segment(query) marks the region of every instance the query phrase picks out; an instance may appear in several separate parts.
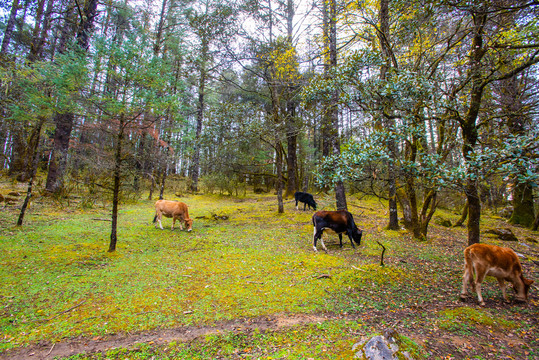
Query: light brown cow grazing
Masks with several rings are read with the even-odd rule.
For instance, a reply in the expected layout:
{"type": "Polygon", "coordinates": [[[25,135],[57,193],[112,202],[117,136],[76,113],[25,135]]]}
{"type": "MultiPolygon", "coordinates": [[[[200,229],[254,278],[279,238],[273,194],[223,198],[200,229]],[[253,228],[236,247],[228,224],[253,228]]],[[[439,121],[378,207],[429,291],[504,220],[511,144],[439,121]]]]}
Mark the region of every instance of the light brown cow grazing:
{"type": "MultiPolygon", "coordinates": [[[[180,230],[183,230],[182,221],[185,225],[187,231],[191,231],[192,229],[193,220],[189,218],[188,209],[187,205],[182,202],[176,201],[158,200],[155,204],[156,215],[153,220],[154,223],[158,222],[161,229],[163,228],[161,221],[162,216],[170,218],[172,217],[172,225],[171,229],[174,230],[174,225],[177,218],[180,225],[180,230]]],[[[156,229],[158,224],[155,224],[156,229]]]]}
{"type": "Polygon", "coordinates": [[[515,292],[515,298],[520,301],[527,301],[529,289],[533,281],[523,277],[522,268],[519,260],[516,254],[512,249],[491,245],[478,243],[470,246],[464,250],[465,264],[462,289],[460,297],[463,301],[467,296],[467,284],[469,283],[473,291],[477,293],[480,305],[484,306],[485,303],[481,294],[481,284],[487,274],[488,275],[497,278],[499,284],[505,301],[509,302],[505,291],[506,285],[503,280],[513,283],[513,288],[515,292]]]}

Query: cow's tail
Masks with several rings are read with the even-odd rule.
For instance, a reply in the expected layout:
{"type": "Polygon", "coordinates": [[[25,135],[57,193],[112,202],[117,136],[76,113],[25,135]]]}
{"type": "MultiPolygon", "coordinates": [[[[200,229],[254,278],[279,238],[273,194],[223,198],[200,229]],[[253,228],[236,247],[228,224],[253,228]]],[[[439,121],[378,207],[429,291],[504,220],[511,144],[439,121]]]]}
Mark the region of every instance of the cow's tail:
{"type": "Polygon", "coordinates": [[[153,222],[154,224],[157,220],[157,213],[154,217],[153,222]]]}
{"type": "Polygon", "coordinates": [[[353,216],[350,212],[349,214],[349,218],[350,224],[353,229],[356,228],[357,228],[357,227],[354,220],[353,216]]]}

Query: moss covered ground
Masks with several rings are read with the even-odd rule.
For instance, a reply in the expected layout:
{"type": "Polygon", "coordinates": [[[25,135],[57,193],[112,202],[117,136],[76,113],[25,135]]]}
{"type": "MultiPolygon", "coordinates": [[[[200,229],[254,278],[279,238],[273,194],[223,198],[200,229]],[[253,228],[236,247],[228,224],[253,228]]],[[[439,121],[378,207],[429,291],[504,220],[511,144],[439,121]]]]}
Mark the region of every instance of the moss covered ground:
{"type": "MultiPolygon", "coordinates": [[[[194,224],[192,233],[170,229],[171,219],[163,220],[164,231],[153,226],[153,201],[130,202],[121,206],[116,253],[107,253],[110,230],[108,207],[88,209],[40,198],[35,199],[21,228],[13,226],[18,214],[16,205],[8,205],[0,211],[0,306],[0,358],[22,358],[33,351],[48,358],[97,359],[169,359],[246,358],[335,359],[353,357],[352,346],[363,338],[392,328],[398,332],[403,347],[419,358],[492,358],[539,358],[538,310],[539,297],[534,287],[528,305],[504,304],[495,280],[483,285],[487,307],[479,307],[472,297],[466,304],[458,301],[462,272],[462,252],[466,245],[466,228],[445,228],[432,223],[428,241],[417,242],[404,231],[385,231],[387,212],[385,204],[375,200],[349,198],[349,208],[364,231],[364,242],[354,251],[347,239],[342,250],[335,235],[325,240],[329,253],[312,251],[311,212],[296,211],[293,201],[285,203],[285,214],[277,214],[275,195],[250,193],[240,198],[214,195],[194,195],[177,199],[188,204],[194,224]],[[62,344],[86,342],[95,345],[83,355],[62,350],[62,344]],[[147,333],[156,334],[155,339],[134,344],[128,337],[147,333]],[[377,241],[385,245],[384,266],[380,266],[381,249],[377,241]],[[166,332],[176,328],[185,335],[175,337],[166,332]]],[[[527,256],[522,261],[527,277],[539,280],[537,243],[538,235],[520,227],[514,229],[521,242],[509,245],[527,256]]],[[[484,216],[482,227],[506,225],[502,219],[484,216]]],[[[332,209],[332,197],[318,194],[317,199],[323,209],[332,209]]],[[[441,209],[438,214],[455,221],[460,215],[441,209]]],[[[499,244],[494,238],[484,238],[485,242],[499,244]]]]}

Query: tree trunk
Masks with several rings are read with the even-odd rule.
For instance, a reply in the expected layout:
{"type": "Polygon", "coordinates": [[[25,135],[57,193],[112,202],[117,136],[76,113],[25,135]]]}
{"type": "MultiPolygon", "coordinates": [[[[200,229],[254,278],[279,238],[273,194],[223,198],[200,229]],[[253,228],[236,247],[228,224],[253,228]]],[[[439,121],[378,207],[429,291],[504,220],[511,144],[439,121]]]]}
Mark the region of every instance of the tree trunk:
{"type": "Polygon", "coordinates": [[[535,231],[537,231],[539,227],[539,211],[538,211],[535,218],[534,222],[532,226],[532,230],[535,231]]]}
{"type": "Polygon", "coordinates": [[[426,240],[428,232],[428,226],[434,214],[437,207],[437,192],[434,190],[430,190],[427,194],[423,203],[422,211],[420,217],[420,225],[421,239],[426,240]]]}
{"type": "Polygon", "coordinates": [[[458,226],[462,226],[464,222],[467,218],[469,210],[468,201],[466,200],[464,207],[462,211],[460,219],[456,222],[454,226],[456,227],[458,226]]]}
{"type": "Polygon", "coordinates": [[[163,165],[161,180],[159,196],[159,200],[163,200],[164,198],[164,192],[166,180],[167,172],[167,168],[168,166],[166,162],[164,166],[163,165]]]}
{"type": "MultiPolygon", "coordinates": [[[[389,210],[389,223],[386,229],[395,230],[399,230],[397,206],[396,174],[394,162],[396,158],[396,154],[397,148],[395,142],[391,136],[389,136],[387,144],[390,156],[390,160],[388,163],[388,196],[389,200],[388,204],[389,210]]],[[[378,35],[381,50],[384,61],[380,73],[381,80],[386,80],[388,71],[391,67],[391,61],[392,55],[390,47],[389,5],[389,0],[381,0],[380,5],[379,19],[380,23],[380,30],[378,35]]],[[[385,118],[384,124],[387,132],[391,134],[394,132],[394,123],[393,119],[384,117],[384,112],[391,113],[392,111],[391,99],[382,99],[382,117],[385,118]]]]}
{"type": "Polygon", "coordinates": [[[510,223],[514,224],[518,224],[523,226],[528,227],[532,226],[534,219],[534,208],[533,189],[528,184],[518,183],[513,188],[513,212],[509,221],[510,223]]]}
{"type": "Polygon", "coordinates": [[[484,87],[481,77],[481,60],[485,53],[483,46],[483,35],[484,28],[487,18],[486,12],[477,12],[473,18],[474,22],[474,30],[470,53],[470,63],[471,85],[469,105],[465,118],[460,121],[463,139],[463,145],[462,152],[468,168],[467,171],[468,177],[465,187],[465,192],[469,206],[467,227],[468,231],[468,246],[480,242],[480,224],[481,206],[478,189],[477,176],[477,170],[471,160],[478,137],[478,131],[476,123],[481,104],[484,87]]]}
{"type": "MultiPolygon", "coordinates": [[[[293,98],[296,92],[296,86],[292,83],[287,86],[287,92],[286,96],[287,100],[286,108],[287,146],[287,180],[286,198],[291,197],[295,192],[299,190],[298,180],[297,157],[297,135],[298,131],[296,123],[296,103],[293,98]]],[[[287,40],[290,47],[293,47],[293,19],[295,14],[293,0],[287,0],[287,40]]],[[[290,79],[289,82],[294,82],[294,79],[290,79]]]]}
{"type": "Polygon", "coordinates": [[[74,122],[74,117],[73,113],[69,112],[64,114],[58,113],[56,114],[54,119],[56,126],[54,137],[53,147],[46,184],[46,191],[56,194],[60,193],[63,188],[64,173],[67,166],[67,155],[69,147],[69,142],[74,122]]]}
{"type": "Polygon", "coordinates": [[[4,36],[2,42],[0,50],[0,57],[7,54],[8,48],[13,34],[13,30],[15,25],[17,13],[19,8],[19,0],[13,0],[10,15],[4,32],[4,36]]]}
{"type": "MultiPolygon", "coordinates": [[[[338,107],[340,94],[339,90],[336,86],[332,93],[331,98],[325,105],[325,113],[322,118],[323,119],[322,128],[322,135],[324,139],[323,148],[323,157],[332,156],[337,157],[340,155],[339,122],[339,114],[338,107]]],[[[324,3],[323,10],[325,43],[324,66],[325,77],[329,80],[333,76],[332,72],[337,66],[337,5],[335,0],[330,0],[324,3]]],[[[337,179],[334,187],[336,202],[336,208],[339,210],[347,210],[346,194],[343,180],[337,179]]]]}
{"type": "MultiPolygon", "coordinates": [[[[28,62],[35,62],[43,57],[43,46],[47,40],[48,34],[52,25],[51,17],[52,17],[54,5],[55,0],[48,0],[43,22],[41,28],[39,35],[34,32],[30,52],[28,56],[28,62]]],[[[36,29],[40,29],[39,28],[36,22],[36,29]]]]}
{"type": "MultiPolygon", "coordinates": [[[[55,113],[55,119],[56,129],[55,129],[53,150],[47,178],[46,190],[52,193],[57,194],[62,191],[69,147],[69,142],[75,119],[74,114],[70,111],[63,113],[55,113]]],[[[97,0],[89,0],[85,5],[83,14],[80,14],[80,20],[76,36],[78,45],[83,52],[87,51],[89,44],[89,37],[93,27],[93,23],[96,16],[97,6],[97,0]]],[[[66,42],[68,37],[72,35],[67,32],[67,21],[62,36],[66,38],[62,43],[66,42]]],[[[59,51],[62,52],[66,50],[63,45],[59,51]]]]}
{"type": "Polygon", "coordinates": [[[41,134],[41,130],[45,120],[44,118],[40,118],[38,123],[35,128],[36,138],[33,147],[31,163],[31,171],[28,184],[27,190],[27,194],[21,209],[17,223],[17,226],[22,226],[26,210],[29,204],[30,199],[32,195],[32,188],[36,173],[37,173],[39,155],[39,142],[41,134]]]}
{"type": "Polygon", "coordinates": [[[283,192],[283,181],[282,170],[283,156],[282,145],[276,135],[276,141],[275,145],[276,151],[276,163],[277,181],[276,185],[278,204],[278,213],[284,213],[283,192]]]}
{"type": "MultiPolygon", "coordinates": [[[[287,106],[286,124],[287,128],[287,177],[288,179],[286,193],[287,198],[293,195],[298,189],[297,155],[297,135],[295,107],[295,102],[289,99],[287,106]]],[[[292,96],[292,93],[289,93],[288,96],[292,96]]]]}
{"type": "Polygon", "coordinates": [[[113,193],[112,216],[112,222],[111,229],[110,242],[108,252],[113,252],[116,250],[117,240],[117,229],[118,217],[119,199],[121,183],[121,175],[122,149],[124,134],[124,114],[120,115],[120,120],[118,132],[116,142],[115,161],[113,179],[113,193]]]}
{"type": "Polygon", "coordinates": [[[194,151],[193,158],[190,172],[190,176],[192,181],[191,185],[191,189],[193,192],[197,192],[198,188],[200,160],[200,145],[203,122],[205,102],[205,88],[206,76],[207,76],[205,67],[201,64],[198,94],[197,114],[196,118],[197,122],[194,151]]]}

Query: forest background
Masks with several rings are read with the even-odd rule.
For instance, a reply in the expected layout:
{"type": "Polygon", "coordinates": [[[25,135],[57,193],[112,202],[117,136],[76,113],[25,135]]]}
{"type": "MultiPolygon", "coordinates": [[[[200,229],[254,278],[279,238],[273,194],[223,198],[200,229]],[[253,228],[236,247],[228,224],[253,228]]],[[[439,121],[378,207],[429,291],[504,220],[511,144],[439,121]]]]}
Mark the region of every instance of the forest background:
{"type": "Polygon", "coordinates": [[[388,200],[388,228],[397,229],[399,217],[415,238],[426,238],[431,217],[440,205],[461,209],[468,231],[468,244],[479,242],[479,222],[484,206],[497,210],[512,201],[510,222],[537,229],[539,218],[534,208],[537,196],[539,135],[537,81],[539,4],[533,1],[293,1],[202,1],[168,0],[157,2],[51,0],[17,0],[2,3],[3,14],[0,77],[0,168],[15,181],[28,182],[28,194],[17,223],[21,226],[33,187],[60,200],[72,192],[83,193],[81,205],[90,207],[102,198],[112,202],[111,252],[116,248],[118,207],[123,199],[140,197],[143,192],[162,198],[168,178],[181,183],[175,192],[238,193],[249,187],[256,192],[276,191],[278,212],[284,212],[283,202],[297,190],[335,192],[335,209],[347,208],[346,193],[362,193],[388,200]],[[34,184],[37,173],[46,174],[46,182],[34,184]]]}
{"type": "MultiPolygon", "coordinates": [[[[486,235],[482,227],[505,228],[507,218],[520,241],[512,246],[523,258],[524,273],[537,281],[535,247],[538,224],[539,132],[538,110],[539,8],[538,1],[400,1],[280,0],[194,1],[0,0],[0,136],[2,277],[1,356],[27,358],[29,354],[70,356],[72,344],[99,343],[103,336],[133,334],[123,348],[139,341],[148,343],[134,352],[147,359],[168,351],[181,336],[161,336],[178,327],[186,334],[204,325],[215,326],[173,349],[170,358],[237,357],[255,355],[335,358],[336,353],[350,355],[356,339],[392,326],[427,354],[422,358],[480,357],[531,358],[537,357],[537,287],[532,288],[529,305],[501,304],[497,283],[485,283],[487,308],[474,307],[475,298],[463,305],[458,300],[463,248],[486,235]],[[322,209],[351,209],[366,235],[358,252],[329,242],[330,254],[312,254],[312,228],[309,212],[290,211],[293,193],[299,190],[312,192],[322,209]],[[155,198],[186,200],[195,219],[194,232],[163,232],[148,225],[155,198]],[[270,334],[259,329],[278,329],[278,323],[306,325],[270,334]],[[387,245],[386,267],[379,266],[381,249],[373,239],[387,245]],[[466,229],[431,221],[436,214],[466,229]],[[162,330],[149,344],[142,332],[162,330]],[[27,194],[7,193],[24,188],[27,194]],[[217,328],[226,333],[210,335],[217,328]]],[[[118,345],[104,341],[94,350],[103,351],[118,345]]],[[[126,358],[122,351],[105,357],[126,358]]]]}

